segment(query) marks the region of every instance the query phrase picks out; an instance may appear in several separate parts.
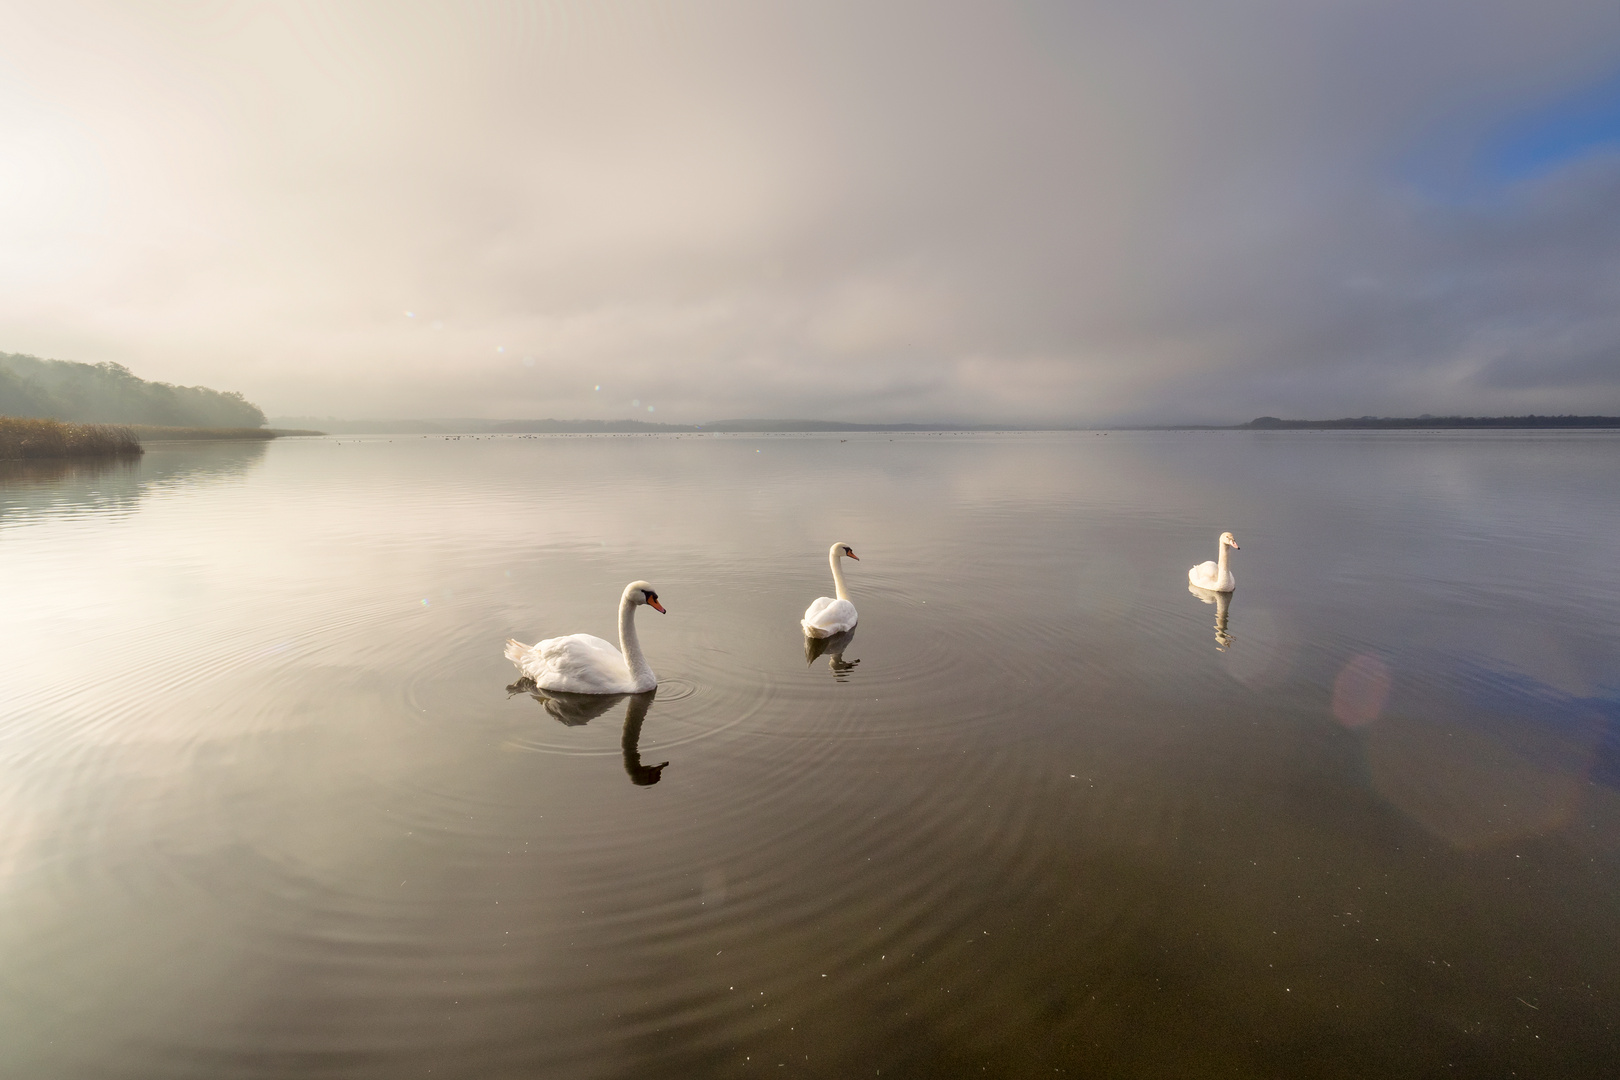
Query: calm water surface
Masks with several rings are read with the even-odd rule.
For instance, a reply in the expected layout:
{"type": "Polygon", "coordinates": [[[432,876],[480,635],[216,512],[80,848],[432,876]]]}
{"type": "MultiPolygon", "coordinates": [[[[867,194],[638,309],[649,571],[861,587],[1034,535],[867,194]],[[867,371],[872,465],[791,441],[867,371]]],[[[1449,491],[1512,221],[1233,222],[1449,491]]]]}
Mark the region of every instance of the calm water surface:
{"type": "Polygon", "coordinates": [[[1612,1072],[1620,1053],[1620,437],[1611,434],[1194,433],[322,439],[154,447],[137,466],[0,472],[0,1033],[0,1074],[22,1077],[302,1077],[1575,1076],[1612,1072]],[[651,697],[549,704],[517,688],[502,643],[583,631],[612,637],[619,591],[635,577],[654,583],[670,612],[637,620],[660,686],[651,697]],[[796,620],[831,587],[825,552],[838,539],[862,557],[846,567],[861,620],[852,639],[808,653],[796,620]],[[1206,604],[1185,582],[1225,528],[1238,534],[1231,604],[1206,604]]]}

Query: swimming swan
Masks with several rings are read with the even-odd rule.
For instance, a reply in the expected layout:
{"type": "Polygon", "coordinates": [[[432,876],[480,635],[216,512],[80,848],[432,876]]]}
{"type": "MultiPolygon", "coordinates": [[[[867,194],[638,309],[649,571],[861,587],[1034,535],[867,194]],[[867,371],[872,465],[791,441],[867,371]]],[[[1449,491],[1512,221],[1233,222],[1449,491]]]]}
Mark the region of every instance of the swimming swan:
{"type": "Polygon", "coordinates": [[[835,543],[828,552],[835,586],[836,598],[820,597],[808,607],[801,622],[804,632],[811,637],[826,637],[852,629],[856,624],[859,615],[849,598],[844,578],[840,566],[840,558],[845,556],[860,561],[848,544],[835,543]]]}
{"type": "Polygon", "coordinates": [[[1228,568],[1228,549],[1240,550],[1231,532],[1224,532],[1219,538],[1219,553],[1218,562],[1207,561],[1190,569],[1188,576],[1190,584],[1218,593],[1224,593],[1234,591],[1236,581],[1228,568]]]}
{"type": "Polygon", "coordinates": [[[542,689],[584,694],[613,694],[640,693],[653,689],[658,683],[641,650],[634,626],[634,610],[644,603],[662,613],[666,612],[652,586],[644,581],[634,581],[625,588],[619,607],[619,648],[615,649],[610,642],[588,634],[576,634],[544,640],[529,647],[509,638],[504,654],[514,662],[522,673],[542,689]]]}

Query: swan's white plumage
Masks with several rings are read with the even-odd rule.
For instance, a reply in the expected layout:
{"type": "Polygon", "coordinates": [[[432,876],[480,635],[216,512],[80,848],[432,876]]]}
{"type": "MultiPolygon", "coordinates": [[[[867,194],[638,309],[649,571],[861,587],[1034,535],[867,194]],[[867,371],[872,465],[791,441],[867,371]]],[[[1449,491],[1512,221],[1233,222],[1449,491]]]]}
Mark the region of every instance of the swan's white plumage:
{"type": "Polygon", "coordinates": [[[805,613],[801,624],[808,634],[819,637],[826,637],[852,629],[856,625],[858,614],[853,604],[845,599],[822,597],[814,600],[805,613]]]}
{"type": "Polygon", "coordinates": [[[849,599],[840,564],[841,558],[847,556],[859,560],[847,544],[836,543],[830,548],[829,557],[837,598],[821,597],[812,602],[805,612],[801,625],[805,633],[812,637],[827,637],[853,629],[858,619],[856,608],[849,599]]]}
{"type": "Polygon", "coordinates": [[[531,647],[512,640],[507,641],[506,654],[518,667],[522,673],[542,689],[591,694],[613,694],[639,691],[625,688],[635,683],[619,649],[602,638],[587,634],[574,634],[540,641],[531,647]]]}
{"type": "Polygon", "coordinates": [[[627,586],[621,600],[619,612],[620,647],[590,634],[576,634],[543,640],[530,647],[509,638],[504,654],[541,689],[584,694],[642,693],[657,686],[657,679],[641,652],[634,624],[634,607],[649,603],[657,606],[657,594],[648,583],[637,581],[627,586]]]}
{"type": "Polygon", "coordinates": [[[1232,533],[1228,532],[1221,534],[1218,542],[1219,548],[1218,561],[1207,561],[1191,568],[1188,574],[1189,583],[1196,587],[1218,593],[1232,592],[1235,587],[1235,579],[1228,567],[1228,549],[1237,550],[1238,546],[1232,533]]]}

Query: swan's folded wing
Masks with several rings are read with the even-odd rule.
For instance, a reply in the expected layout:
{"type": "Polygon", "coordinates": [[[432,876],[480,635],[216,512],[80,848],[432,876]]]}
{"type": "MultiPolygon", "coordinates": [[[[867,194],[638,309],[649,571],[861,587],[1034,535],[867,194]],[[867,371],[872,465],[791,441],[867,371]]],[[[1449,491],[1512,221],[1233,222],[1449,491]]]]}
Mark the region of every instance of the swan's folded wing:
{"type": "Polygon", "coordinates": [[[598,670],[604,667],[624,667],[623,657],[618,647],[603,639],[590,634],[575,634],[541,641],[534,649],[543,662],[561,671],[575,671],[598,670]]]}
{"type": "Polygon", "coordinates": [[[605,687],[616,687],[629,679],[620,649],[605,640],[588,634],[576,634],[541,641],[526,655],[522,670],[543,688],[598,694],[605,687]]]}
{"type": "Polygon", "coordinates": [[[851,601],[840,599],[832,599],[823,597],[814,602],[807,611],[801,624],[806,631],[815,631],[824,634],[836,633],[853,628],[857,620],[857,612],[851,601]]]}
{"type": "Polygon", "coordinates": [[[810,604],[803,616],[802,623],[808,625],[815,624],[820,615],[831,605],[835,602],[833,598],[825,597],[819,597],[810,604]]]}

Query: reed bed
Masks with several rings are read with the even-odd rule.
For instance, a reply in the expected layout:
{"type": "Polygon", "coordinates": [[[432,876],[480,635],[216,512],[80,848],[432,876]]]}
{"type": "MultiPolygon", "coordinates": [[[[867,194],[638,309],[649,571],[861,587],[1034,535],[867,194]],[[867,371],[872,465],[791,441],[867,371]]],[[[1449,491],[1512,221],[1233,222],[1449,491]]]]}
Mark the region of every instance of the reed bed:
{"type": "Polygon", "coordinates": [[[268,440],[278,437],[279,431],[265,428],[180,427],[148,425],[132,425],[131,429],[141,440],[150,441],[235,440],[268,440]]]}
{"type": "Polygon", "coordinates": [[[127,457],[140,455],[144,451],[136,433],[129,426],[66,422],[49,419],[8,417],[0,416],[0,460],[127,457]]]}

